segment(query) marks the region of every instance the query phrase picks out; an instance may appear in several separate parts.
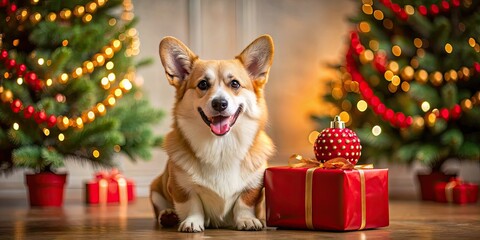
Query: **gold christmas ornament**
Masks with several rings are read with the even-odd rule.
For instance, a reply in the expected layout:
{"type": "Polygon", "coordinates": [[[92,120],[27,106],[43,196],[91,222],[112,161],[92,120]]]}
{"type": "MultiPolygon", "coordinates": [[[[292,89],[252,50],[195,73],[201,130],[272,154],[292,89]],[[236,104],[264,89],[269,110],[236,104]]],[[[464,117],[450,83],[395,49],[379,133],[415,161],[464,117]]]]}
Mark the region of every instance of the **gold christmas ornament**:
{"type": "Polygon", "coordinates": [[[4,103],[11,102],[13,97],[13,93],[9,90],[5,90],[1,93],[0,97],[1,99],[4,103]]]}

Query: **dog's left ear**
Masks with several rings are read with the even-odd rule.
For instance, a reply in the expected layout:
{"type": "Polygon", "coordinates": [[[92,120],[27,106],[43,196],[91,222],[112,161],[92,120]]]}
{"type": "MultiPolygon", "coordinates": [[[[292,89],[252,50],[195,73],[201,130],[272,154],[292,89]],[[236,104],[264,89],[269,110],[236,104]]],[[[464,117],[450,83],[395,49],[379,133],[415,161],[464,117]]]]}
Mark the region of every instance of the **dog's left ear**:
{"type": "Polygon", "coordinates": [[[272,38],[268,35],[262,35],[245,48],[240,55],[235,58],[240,60],[247,70],[251,78],[255,83],[257,87],[261,87],[268,81],[268,77],[269,71],[273,61],[274,49],[273,42],[272,38]]]}
{"type": "Polygon", "coordinates": [[[166,37],[161,40],[159,47],[159,53],[162,63],[164,67],[167,79],[170,84],[178,88],[185,82],[185,80],[191,72],[194,61],[198,58],[186,45],[179,40],[173,37],[166,37]]]}

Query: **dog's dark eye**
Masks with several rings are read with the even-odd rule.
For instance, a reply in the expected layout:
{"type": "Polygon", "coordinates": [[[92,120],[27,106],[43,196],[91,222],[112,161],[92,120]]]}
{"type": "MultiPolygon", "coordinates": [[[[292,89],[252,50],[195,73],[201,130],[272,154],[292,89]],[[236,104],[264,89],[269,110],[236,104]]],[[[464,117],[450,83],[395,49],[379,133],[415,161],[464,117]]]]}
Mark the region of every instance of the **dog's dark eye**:
{"type": "Polygon", "coordinates": [[[231,87],[235,89],[238,89],[240,87],[240,83],[236,80],[232,80],[230,83],[231,87]]]}
{"type": "Polygon", "coordinates": [[[203,91],[203,90],[207,90],[209,86],[208,82],[205,80],[201,80],[197,85],[198,88],[203,91]]]}

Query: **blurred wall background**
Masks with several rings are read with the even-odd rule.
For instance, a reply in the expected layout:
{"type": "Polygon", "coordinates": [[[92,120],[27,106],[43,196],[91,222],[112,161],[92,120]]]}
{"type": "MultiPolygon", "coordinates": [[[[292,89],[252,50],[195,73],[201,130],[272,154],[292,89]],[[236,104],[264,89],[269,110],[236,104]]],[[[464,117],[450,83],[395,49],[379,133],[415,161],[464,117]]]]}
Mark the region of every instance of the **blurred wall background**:
{"type": "MultiPolygon", "coordinates": [[[[158,45],[163,36],[174,36],[185,43],[203,59],[229,59],[240,53],[249,43],[261,34],[269,34],[273,37],[275,45],[275,56],[266,90],[266,95],[270,116],[269,133],[277,147],[277,153],[270,165],[285,165],[290,154],[297,153],[306,156],[313,156],[313,147],[308,141],[309,133],[316,129],[309,117],[312,113],[328,113],[328,107],[323,106],[320,97],[325,90],[326,83],[336,74],[326,64],[340,63],[344,57],[346,40],[352,26],[348,22],[347,17],[356,11],[353,0],[328,1],[324,0],[133,0],[135,15],[140,19],[137,28],[140,36],[141,48],[140,58],[152,58],[154,63],[138,71],[138,83],[143,85],[145,96],[149,98],[154,106],[167,112],[166,117],[154,130],[160,134],[167,134],[171,124],[171,109],[174,97],[174,88],[168,84],[158,54],[158,45]]],[[[123,156],[118,158],[120,168],[126,177],[135,179],[137,186],[137,195],[148,196],[148,185],[152,179],[163,171],[167,158],[162,149],[154,150],[154,157],[148,162],[129,163],[123,156]]],[[[423,169],[420,165],[408,166],[392,164],[382,164],[376,167],[390,167],[390,195],[407,199],[416,197],[415,180],[414,171],[423,169]]],[[[83,198],[84,182],[92,178],[95,171],[90,166],[72,162],[67,165],[66,170],[69,174],[66,198],[83,198]]],[[[23,179],[23,171],[19,171],[12,175],[0,178],[0,197],[16,197],[26,195],[23,179]]],[[[479,164],[466,162],[462,163],[453,162],[449,165],[454,169],[462,168],[462,174],[468,179],[478,181],[479,164]]]]}

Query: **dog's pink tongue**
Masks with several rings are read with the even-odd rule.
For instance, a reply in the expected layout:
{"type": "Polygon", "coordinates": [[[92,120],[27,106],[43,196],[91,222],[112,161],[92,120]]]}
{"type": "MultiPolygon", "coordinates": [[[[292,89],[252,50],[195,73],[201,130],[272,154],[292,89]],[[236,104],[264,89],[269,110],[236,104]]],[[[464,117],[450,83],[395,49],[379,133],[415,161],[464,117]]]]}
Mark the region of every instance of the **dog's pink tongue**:
{"type": "Polygon", "coordinates": [[[216,116],[218,117],[213,117],[213,118],[210,125],[211,129],[212,132],[218,135],[222,135],[226,133],[230,130],[230,121],[231,117],[216,116]]]}

